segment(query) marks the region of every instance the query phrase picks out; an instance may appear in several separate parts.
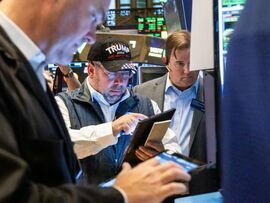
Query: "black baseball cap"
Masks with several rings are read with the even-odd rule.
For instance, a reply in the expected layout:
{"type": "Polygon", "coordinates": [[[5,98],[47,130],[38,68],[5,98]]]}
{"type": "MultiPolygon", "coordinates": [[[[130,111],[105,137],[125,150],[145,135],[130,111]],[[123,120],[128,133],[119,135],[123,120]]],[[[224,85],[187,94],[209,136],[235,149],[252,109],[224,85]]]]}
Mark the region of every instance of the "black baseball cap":
{"type": "Polygon", "coordinates": [[[110,38],[103,39],[96,41],[96,43],[91,46],[87,59],[90,61],[100,61],[102,64],[106,69],[107,70],[111,72],[115,72],[123,70],[129,70],[133,73],[136,73],[136,69],[134,65],[130,62],[131,56],[131,52],[128,44],[126,41],[110,37],[110,38]]]}

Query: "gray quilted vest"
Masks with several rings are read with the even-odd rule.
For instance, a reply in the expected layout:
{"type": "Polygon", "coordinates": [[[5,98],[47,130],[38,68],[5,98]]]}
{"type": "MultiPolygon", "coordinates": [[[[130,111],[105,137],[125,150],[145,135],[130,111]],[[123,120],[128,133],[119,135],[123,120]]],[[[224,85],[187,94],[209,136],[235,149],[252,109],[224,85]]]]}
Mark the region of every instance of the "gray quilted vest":
{"type": "MultiPolygon", "coordinates": [[[[83,176],[79,182],[98,183],[105,181],[113,177],[118,173],[123,156],[123,154],[128,145],[130,141],[131,136],[120,136],[118,140],[117,144],[108,147],[99,152],[98,154],[90,156],[81,160],[80,159],[83,171],[83,176]]],[[[63,100],[68,108],[70,119],[72,129],[79,129],[85,126],[92,125],[96,125],[100,124],[105,123],[104,116],[99,104],[95,101],[91,101],[91,97],[86,81],[79,88],[69,93],[63,92],[58,94],[63,100]]],[[[146,97],[139,95],[130,92],[130,97],[120,103],[116,111],[115,116],[115,120],[128,112],[141,113],[150,116],[154,115],[153,107],[150,99],[146,97]]]]}

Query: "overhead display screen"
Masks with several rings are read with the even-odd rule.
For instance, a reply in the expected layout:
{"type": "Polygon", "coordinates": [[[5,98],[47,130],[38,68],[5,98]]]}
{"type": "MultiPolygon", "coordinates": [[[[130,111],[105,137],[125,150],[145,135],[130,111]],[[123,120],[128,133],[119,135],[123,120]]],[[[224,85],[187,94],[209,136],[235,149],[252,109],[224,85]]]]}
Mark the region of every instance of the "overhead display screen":
{"type": "Polygon", "coordinates": [[[142,18],[144,17],[139,17],[138,20],[138,33],[141,34],[146,34],[150,36],[152,36],[161,37],[161,33],[162,31],[166,31],[166,27],[164,17],[148,17],[142,18]]]}

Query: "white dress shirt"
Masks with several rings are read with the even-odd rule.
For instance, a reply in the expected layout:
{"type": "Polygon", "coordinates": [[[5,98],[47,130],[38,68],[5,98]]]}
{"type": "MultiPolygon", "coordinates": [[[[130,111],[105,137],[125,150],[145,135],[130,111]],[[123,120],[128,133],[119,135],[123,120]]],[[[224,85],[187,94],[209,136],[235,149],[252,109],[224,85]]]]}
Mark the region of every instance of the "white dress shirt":
{"type": "MultiPolygon", "coordinates": [[[[85,126],[80,129],[71,129],[70,119],[68,110],[64,102],[60,97],[56,96],[55,98],[58,105],[62,114],[72,140],[75,144],[74,145],[74,150],[78,158],[81,159],[86,157],[97,153],[108,146],[116,144],[118,140],[118,136],[114,137],[112,130],[112,122],[114,118],[116,110],[120,102],[128,98],[130,95],[129,91],[127,91],[120,101],[113,105],[110,105],[104,98],[101,94],[92,88],[87,79],[87,85],[89,89],[91,96],[92,102],[94,98],[99,104],[103,112],[106,122],[102,124],[85,126]]],[[[178,144],[177,138],[172,130],[168,129],[162,141],[164,145],[165,149],[180,153],[182,152],[178,144]]],[[[151,100],[153,107],[155,115],[156,114],[161,112],[156,102],[151,100]]]]}
{"type": "Polygon", "coordinates": [[[42,64],[45,60],[45,56],[39,48],[22,30],[12,21],[3,13],[0,10],[0,24],[11,40],[15,45],[22,53],[26,58],[31,65],[39,80],[44,90],[46,90],[46,82],[43,75],[44,70],[44,66],[42,64]]]}
{"type": "Polygon", "coordinates": [[[193,98],[196,98],[198,87],[199,82],[198,80],[189,88],[183,91],[182,91],[178,89],[174,86],[169,78],[169,74],[168,76],[165,88],[164,109],[164,111],[172,108],[176,108],[176,111],[171,122],[170,127],[175,133],[177,137],[179,144],[183,154],[187,156],[189,155],[189,152],[190,132],[192,124],[192,120],[194,112],[190,105],[193,98]]]}

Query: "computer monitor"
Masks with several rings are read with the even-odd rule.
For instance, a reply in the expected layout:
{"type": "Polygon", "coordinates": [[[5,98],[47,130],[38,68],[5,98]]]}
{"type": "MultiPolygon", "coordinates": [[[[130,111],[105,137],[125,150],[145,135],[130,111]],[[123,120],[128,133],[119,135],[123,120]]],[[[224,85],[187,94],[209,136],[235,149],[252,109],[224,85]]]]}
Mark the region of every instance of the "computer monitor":
{"type": "Polygon", "coordinates": [[[161,37],[161,33],[162,31],[166,31],[166,28],[165,21],[164,17],[154,16],[149,16],[145,17],[138,17],[137,21],[138,27],[138,34],[146,34],[150,36],[152,36],[161,37]]]}
{"type": "Polygon", "coordinates": [[[138,76],[139,78],[139,84],[143,83],[150,80],[160,77],[164,75],[168,72],[167,68],[164,66],[140,66],[138,70],[139,72],[138,76]]]}

